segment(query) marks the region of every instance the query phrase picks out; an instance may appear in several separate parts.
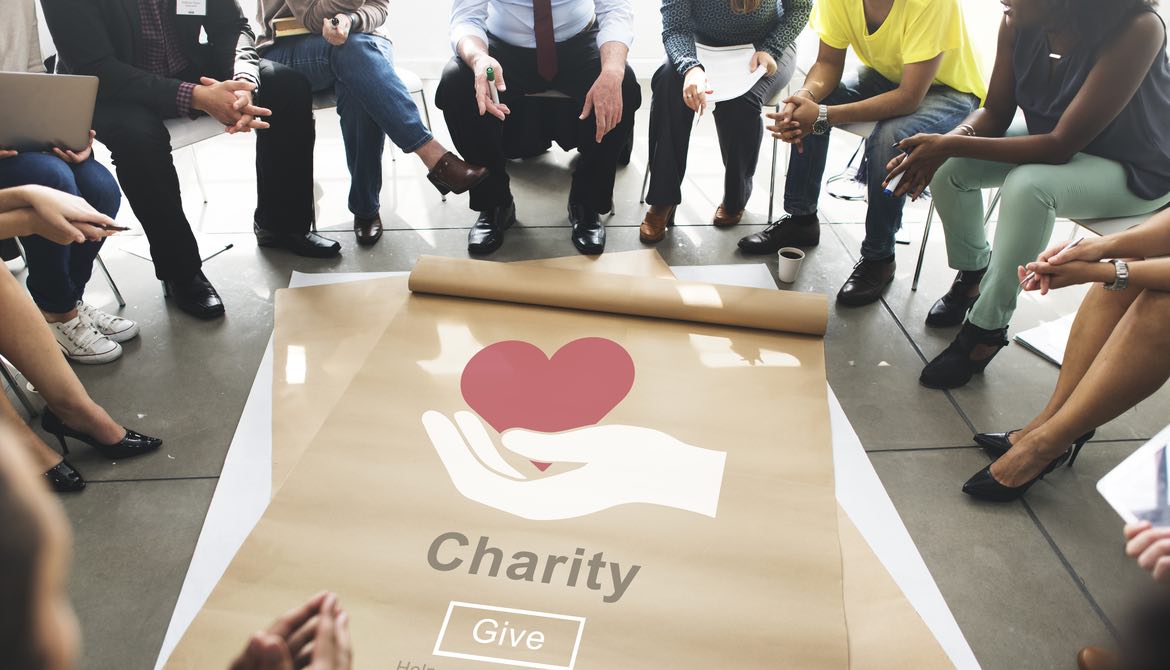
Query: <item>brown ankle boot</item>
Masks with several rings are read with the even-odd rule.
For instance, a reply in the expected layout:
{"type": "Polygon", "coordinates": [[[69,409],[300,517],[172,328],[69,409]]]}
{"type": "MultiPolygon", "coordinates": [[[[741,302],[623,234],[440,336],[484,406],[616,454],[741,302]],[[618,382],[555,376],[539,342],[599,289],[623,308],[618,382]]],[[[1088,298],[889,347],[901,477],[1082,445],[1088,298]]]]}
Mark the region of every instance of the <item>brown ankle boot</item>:
{"type": "Polygon", "coordinates": [[[1117,670],[1117,660],[1114,653],[1108,650],[1097,647],[1086,647],[1081,649],[1077,656],[1077,661],[1079,670],[1117,670]]]}
{"type": "Polygon", "coordinates": [[[713,219],[714,225],[718,227],[728,227],[736,225],[741,221],[744,214],[744,209],[736,213],[731,213],[726,210],[722,204],[718,206],[713,219]]]}
{"type": "Polygon", "coordinates": [[[676,206],[656,206],[652,205],[646,214],[640,228],[640,240],[645,243],[656,243],[664,239],[668,225],[673,225],[676,206]]]}

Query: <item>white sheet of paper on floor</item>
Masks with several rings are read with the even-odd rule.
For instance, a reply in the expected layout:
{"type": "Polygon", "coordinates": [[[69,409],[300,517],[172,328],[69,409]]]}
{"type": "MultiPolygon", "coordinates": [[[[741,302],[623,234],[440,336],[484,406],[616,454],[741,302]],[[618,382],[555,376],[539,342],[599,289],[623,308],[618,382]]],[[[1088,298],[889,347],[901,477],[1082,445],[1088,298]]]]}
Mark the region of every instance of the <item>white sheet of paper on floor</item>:
{"type": "Polygon", "coordinates": [[[697,56],[707,74],[710,89],[714,92],[707,96],[708,103],[712,104],[739,97],[750,90],[766,73],[766,68],[758,67],[755,72],[750,71],[751,61],[756,49],[752,44],[721,47],[703,45],[697,45],[697,56]]]}
{"type": "Polygon", "coordinates": [[[1170,425],[1123,461],[1098,482],[1097,489],[1109,504],[1129,523],[1148,521],[1157,526],[1170,526],[1170,425]]]}
{"type": "MultiPolygon", "coordinates": [[[[154,668],[161,670],[271,500],[272,460],[272,403],[273,347],[270,339],[237,427],[154,668]]],[[[945,650],[957,670],[980,670],[977,660],[876,473],[831,387],[828,392],[837,495],[838,501],[945,650]]],[[[756,288],[766,280],[776,287],[765,264],[675,267],[677,278],[729,284],[737,278],[756,288]]],[[[289,287],[347,282],[410,273],[335,273],[307,274],[293,271],[289,287]]]]}
{"type": "Polygon", "coordinates": [[[1076,314],[1074,313],[1019,333],[1014,338],[1020,345],[1059,367],[1062,363],[1071,327],[1076,314]]]}

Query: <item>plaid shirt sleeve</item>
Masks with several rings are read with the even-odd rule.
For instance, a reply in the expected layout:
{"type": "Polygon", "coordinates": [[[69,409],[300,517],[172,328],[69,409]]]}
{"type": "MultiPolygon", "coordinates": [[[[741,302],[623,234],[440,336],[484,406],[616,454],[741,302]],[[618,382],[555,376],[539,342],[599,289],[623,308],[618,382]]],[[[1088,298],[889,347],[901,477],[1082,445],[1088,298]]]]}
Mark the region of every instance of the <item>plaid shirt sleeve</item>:
{"type": "Polygon", "coordinates": [[[193,92],[195,88],[195,84],[187,82],[181,82],[176,97],[176,104],[178,112],[180,116],[190,116],[192,112],[193,92]]]}

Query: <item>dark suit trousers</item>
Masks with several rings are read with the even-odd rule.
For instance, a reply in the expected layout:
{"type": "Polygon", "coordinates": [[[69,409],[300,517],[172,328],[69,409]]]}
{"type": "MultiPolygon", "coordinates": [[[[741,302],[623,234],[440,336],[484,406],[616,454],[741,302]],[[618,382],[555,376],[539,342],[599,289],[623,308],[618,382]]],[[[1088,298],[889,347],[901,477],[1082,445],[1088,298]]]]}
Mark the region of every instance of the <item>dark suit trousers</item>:
{"type": "MultiPolygon", "coordinates": [[[[107,99],[97,101],[93,123],[98,139],[109,148],[121,186],[148,239],[157,277],[162,280],[188,278],[201,268],[201,261],[196,241],[183,210],[178,177],[173,163],[170,137],[157,111],[140,104],[107,99]]],[[[311,89],[305,77],[282,65],[262,59],[260,67],[261,85],[255,103],[272,110],[269,129],[256,132],[257,203],[253,219],[261,228],[277,232],[308,232],[314,217],[313,188],[313,150],[315,138],[311,89]]],[[[199,71],[184,73],[183,80],[198,81],[199,71]]]]}
{"type": "MultiPolygon", "coordinates": [[[[455,146],[465,160],[489,168],[490,175],[470,192],[470,208],[477,211],[485,211],[511,201],[511,196],[503,146],[503,123],[489,114],[479,115],[474,86],[474,72],[456,56],[445,69],[436,94],[436,105],[443,110],[455,146]]],[[[512,46],[490,35],[489,51],[502,65],[507,90],[500,93],[501,103],[508,104],[527,94],[556,90],[574,99],[578,110],[583,107],[586,96],[601,72],[601,62],[595,27],[557,45],[558,72],[551,82],[543,79],[537,72],[536,50],[512,46]]],[[[623,110],[622,121],[597,144],[595,115],[577,123],[579,159],[573,175],[569,199],[601,213],[610,211],[616,170],[622,148],[628,136],[639,96],[637,80],[628,66],[622,86],[623,110]]]]}

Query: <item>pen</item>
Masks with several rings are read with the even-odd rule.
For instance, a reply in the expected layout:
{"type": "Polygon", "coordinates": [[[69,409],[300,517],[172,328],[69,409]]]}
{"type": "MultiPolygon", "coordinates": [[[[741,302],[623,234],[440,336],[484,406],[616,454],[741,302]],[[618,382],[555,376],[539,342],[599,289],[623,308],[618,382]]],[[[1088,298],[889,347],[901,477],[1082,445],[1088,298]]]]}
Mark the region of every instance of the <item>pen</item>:
{"type": "Polygon", "coordinates": [[[495,85],[495,73],[493,67],[488,67],[486,71],[486,75],[493,103],[498,105],[500,101],[499,98],[498,91],[495,85]]]}
{"type": "MultiPolygon", "coordinates": [[[[1065,246],[1061,251],[1054,255],[1059,255],[1079,245],[1084,239],[1084,237],[1079,237],[1065,246]]],[[[1035,272],[1029,272],[1020,283],[1021,287],[1036,278],[1035,272]]]]}
{"type": "MultiPolygon", "coordinates": [[[[906,171],[903,171],[890,180],[887,185],[883,190],[884,195],[893,197],[906,171]]],[[[901,142],[893,144],[894,148],[897,148],[901,142]]],[[[903,150],[908,156],[909,154],[909,150],[903,150]]]]}

